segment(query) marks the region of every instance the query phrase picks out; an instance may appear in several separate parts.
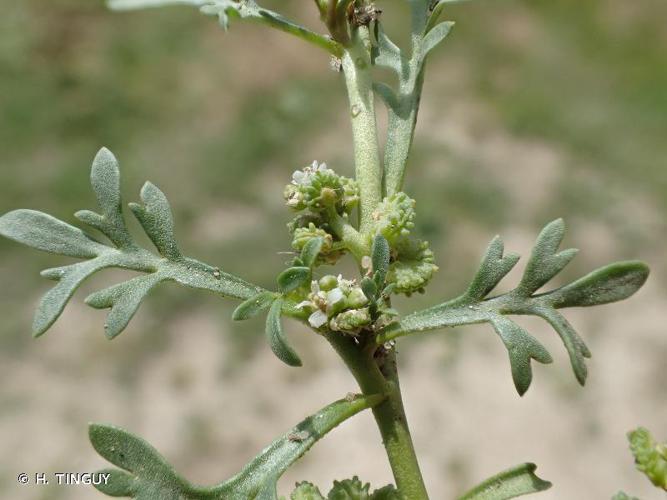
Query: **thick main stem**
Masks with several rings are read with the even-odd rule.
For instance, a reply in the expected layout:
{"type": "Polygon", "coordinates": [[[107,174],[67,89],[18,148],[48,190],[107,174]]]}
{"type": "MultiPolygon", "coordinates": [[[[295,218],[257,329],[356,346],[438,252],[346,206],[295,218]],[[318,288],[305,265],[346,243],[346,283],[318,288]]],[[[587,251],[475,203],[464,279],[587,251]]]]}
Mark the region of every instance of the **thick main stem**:
{"type": "Polygon", "coordinates": [[[372,410],[382,438],[398,490],[406,500],[428,500],[428,496],[419,467],[403,406],[396,366],[395,354],[393,350],[386,352],[381,362],[375,361],[373,349],[361,348],[353,339],[334,334],[328,334],[327,339],[344,361],[357,381],[363,394],[385,394],[387,399],[372,410]]]}
{"type": "Polygon", "coordinates": [[[360,232],[368,233],[373,223],[372,214],[382,199],[382,169],[380,160],[376,118],[374,103],[373,83],[371,73],[370,46],[370,35],[367,27],[359,27],[355,32],[351,43],[346,49],[342,59],[342,65],[348,92],[353,135],[356,178],[360,187],[360,232]]]}

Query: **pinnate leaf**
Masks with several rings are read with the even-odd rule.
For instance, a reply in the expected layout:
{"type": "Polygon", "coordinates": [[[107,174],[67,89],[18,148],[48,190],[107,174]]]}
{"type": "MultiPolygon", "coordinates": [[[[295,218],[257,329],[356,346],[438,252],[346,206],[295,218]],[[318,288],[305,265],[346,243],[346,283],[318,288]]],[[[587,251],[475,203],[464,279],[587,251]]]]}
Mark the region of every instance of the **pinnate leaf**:
{"type": "MultiPolygon", "coordinates": [[[[345,420],[383,401],[384,395],[357,396],[354,400],[342,399],[330,404],[301,422],[267,447],[238,474],[216,486],[210,487],[195,486],[177,474],[162,456],[146,441],[118,427],[102,424],[90,424],[89,433],[91,442],[99,454],[120,469],[106,469],[99,472],[111,475],[107,484],[95,485],[98,490],[110,496],[124,496],[142,500],[277,500],[277,481],[290,466],[311,448],[313,444],[345,420]]],[[[310,500],[310,496],[296,498],[300,500],[310,500]]]]}
{"type": "Polygon", "coordinates": [[[101,149],[92,163],[90,180],[102,213],[85,210],[77,212],[76,217],[110,239],[111,245],[100,243],[78,228],[45,214],[32,210],[16,210],[0,217],[0,235],[40,250],[88,260],[66,266],[45,270],[42,274],[45,278],[56,281],[56,285],[44,295],[36,311],[33,323],[33,335],[39,336],[52,326],[82,282],[97,272],[107,268],[117,268],[147,273],[142,276],[90,295],[87,302],[95,308],[111,308],[105,332],[112,339],[125,328],[146,295],[159,283],[170,281],[186,286],[245,300],[263,291],[258,287],[209,265],[182,256],[174,237],[171,210],[164,194],[154,185],[147,183],[141,193],[143,204],[132,204],[133,211],[158,250],[159,256],[138,246],[127,230],[121,207],[120,176],[117,160],[109,150],[101,149]]]}
{"type": "Polygon", "coordinates": [[[571,325],[557,310],[566,307],[599,305],[625,299],[635,293],[646,282],[649,272],[647,265],[637,261],[615,263],[597,270],[565,286],[542,293],[535,293],[565,267],[577,253],[574,249],[558,251],[565,229],[563,221],[559,219],[548,224],[540,233],[519,285],[514,290],[497,296],[488,296],[519,260],[516,254],[503,255],[503,242],[498,236],[492,240],[476,274],[466,292],[457,298],[425,310],[413,313],[390,325],[377,336],[377,342],[382,343],[400,336],[439,328],[478,323],[490,323],[504,342],[509,354],[513,379],[518,392],[523,395],[532,381],[531,359],[544,363],[551,363],[551,357],[541,344],[516,323],[509,319],[508,315],[533,315],[543,318],[559,335],[568,353],[575,377],[582,386],[588,377],[585,359],[591,356],[589,349],[571,325]]]}

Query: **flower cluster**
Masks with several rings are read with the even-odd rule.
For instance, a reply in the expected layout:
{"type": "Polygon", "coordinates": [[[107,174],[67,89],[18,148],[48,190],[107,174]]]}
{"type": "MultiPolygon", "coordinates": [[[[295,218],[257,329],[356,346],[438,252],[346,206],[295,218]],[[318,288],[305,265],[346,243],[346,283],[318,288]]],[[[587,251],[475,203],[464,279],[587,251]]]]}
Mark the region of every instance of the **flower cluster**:
{"type": "Polygon", "coordinates": [[[373,213],[373,217],[377,233],[385,237],[391,246],[401,239],[405,238],[410,234],[410,230],[414,227],[415,211],[415,201],[402,192],[400,192],[384,199],[373,213]]]}
{"type": "Polygon", "coordinates": [[[647,429],[643,428],[638,428],[628,434],[631,449],[635,459],[637,469],[643,472],[651,481],[656,486],[667,490],[667,443],[660,444],[655,441],[647,429]]]}
{"type": "Polygon", "coordinates": [[[316,329],[328,329],[355,335],[359,334],[362,329],[371,325],[372,320],[369,308],[369,301],[362,290],[354,280],[346,280],[340,276],[327,275],[316,281],[312,281],[311,292],[308,296],[308,300],[302,302],[297,306],[310,313],[308,321],[311,326],[316,329]]]}
{"type": "Polygon", "coordinates": [[[399,192],[383,200],[373,214],[376,234],[382,235],[389,243],[391,247],[391,261],[386,279],[387,283],[394,284],[394,292],[409,295],[417,291],[421,292],[438,268],[434,263],[434,255],[427,242],[418,239],[410,238],[410,232],[414,226],[415,212],[415,201],[403,192],[399,192]]]}
{"type": "Polygon", "coordinates": [[[284,194],[287,206],[296,211],[308,210],[317,213],[325,211],[330,207],[335,207],[337,214],[349,214],[359,201],[359,189],[357,183],[352,179],[337,175],[334,171],[328,168],[325,163],[315,162],[301,170],[294,172],[292,182],[285,187],[284,194]]]}
{"type": "Polygon", "coordinates": [[[334,265],[344,254],[344,249],[339,246],[338,242],[334,242],[333,236],[323,229],[318,227],[312,222],[308,222],[307,226],[301,227],[295,226],[291,231],[293,235],[292,248],[300,253],[308,242],[315,238],[322,237],[323,244],[317,259],[317,264],[323,264],[334,265]]]}
{"type": "Polygon", "coordinates": [[[359,189],[357,183],[352,179],[337,175],[323,163],[313,162],[311,165],[295,172],[292,177],[292,182],[285,187],[284,196],[287,206],[300,213],[288,224],[288,228],[293,237],[292,247],[299,252],[312,238],[323,237],[324,243],[317,260],[317,264],[335,264],[346,251],[331,229],[330,221],[334,218],[340,217],[347,218],[349,214],[359,202],[359,189]]]}

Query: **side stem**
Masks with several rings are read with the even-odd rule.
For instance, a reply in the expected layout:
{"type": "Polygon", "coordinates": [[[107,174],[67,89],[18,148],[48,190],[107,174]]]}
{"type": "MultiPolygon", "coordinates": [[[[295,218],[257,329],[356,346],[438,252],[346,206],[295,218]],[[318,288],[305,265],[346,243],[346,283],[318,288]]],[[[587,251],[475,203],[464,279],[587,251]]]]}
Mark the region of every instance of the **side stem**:
{"type": "Polygon", "coordinates": [[[372,410],[382,438],[398,490],[406,500],[428,500],[428,496],[419,467],[403,406],[396,364],[395,354],[393,350],[386,352],[380,364],[374,357],[375,344],[372,342],[369,349],[355,343],[353,339],[335,334],[328,334],[327,339],[344,361],[357,381],[363,394],[385,394],[387,399],[372,410]]]}
{"type": "Polygon", "coordinates": [[[370,34],[367,27],[362,26],[356,29],[351,43],[346,49],[342,59],[342,65],[348,92],[353,135],[356,178],[360,187],[360,233],[367,233],[372,227],[372,214],[382,199],[382,169],[380,160],[376,118],[374,103],[374,97],[370,55],[370,34]]]}

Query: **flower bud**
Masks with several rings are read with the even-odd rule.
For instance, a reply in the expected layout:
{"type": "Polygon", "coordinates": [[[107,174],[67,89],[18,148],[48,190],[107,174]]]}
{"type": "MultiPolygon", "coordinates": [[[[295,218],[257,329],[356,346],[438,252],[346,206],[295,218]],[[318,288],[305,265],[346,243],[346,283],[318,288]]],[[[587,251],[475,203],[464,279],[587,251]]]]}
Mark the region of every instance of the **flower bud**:
{"type": "Polygon", "coordinates": [[[338,283],[338,279],[332,275],[326,275],[319,280],[319,286],[321,290],[325,291],[329,291],[336,287],[338,283]]]}
{"type": "Polygon", "coordinates": [[[335,331],[339,331],[351,334],[357,334],[362,329],[371,323],[371,318],[368,308],[364,308],[362,309],[353,309],[342,312],[329,321],[330,328],[335,331]]]}
{"type": "Polygon", "coordinates": [[[394,284],[396,293],[402,293],[409,295],[414,292],[421,291],[439,268],[434,263],[434,255],[427,242],[420,240],[409,240],[405,239],[395,247],[396,255],[396,259],[390,265],[386,280],[387,283],[394,284]]]}
{"type": "Polygon", "coordinates": [[[390,245],[394,245],[400,240],[407,237],[414,226],[415,212],[415,201],[402,192],[400,192],[388,197],[386,197],[378,206],[372,215],[377,233],[385,237],[390,245]]]}

